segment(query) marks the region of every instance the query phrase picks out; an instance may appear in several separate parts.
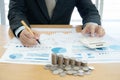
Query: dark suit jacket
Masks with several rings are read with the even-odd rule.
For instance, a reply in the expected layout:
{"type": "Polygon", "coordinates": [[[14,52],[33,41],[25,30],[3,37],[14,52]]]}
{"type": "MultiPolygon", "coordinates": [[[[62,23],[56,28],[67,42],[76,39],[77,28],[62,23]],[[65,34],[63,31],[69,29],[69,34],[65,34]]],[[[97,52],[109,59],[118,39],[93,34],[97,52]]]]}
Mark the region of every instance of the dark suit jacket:
{"type": "Polygon", "coordinates": [[[94,22],[100,24],[98,25],[102,24],[100,22],[100,17],[98,12],[95,6],[91,1],[92,0],[57,0],[56,6],[53,12],[53,14],[51,20],[48,14],[46,5],[45,0],[10,0],[9,11],[8,17],[11,29],[13,30],[13,32],[17,29],[19,29],[17,28],[23,25],[19,22],[22,20],[24,20],[28,25],[33,24],[69,24],[71,17],[72,12],[75,6],[76,8],[77,6],[78,11],[80,14],[83,20],[83,24],[84,24],[88,22],[94,22]]]}

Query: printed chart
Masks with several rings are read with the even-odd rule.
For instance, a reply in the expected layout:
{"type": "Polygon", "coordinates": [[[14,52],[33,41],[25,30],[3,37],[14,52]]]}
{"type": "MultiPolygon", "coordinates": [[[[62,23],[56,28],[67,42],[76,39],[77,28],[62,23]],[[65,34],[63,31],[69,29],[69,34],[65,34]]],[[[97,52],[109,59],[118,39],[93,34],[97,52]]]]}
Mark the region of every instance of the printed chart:
{"type": "Polygon", "coordinates": [[[116,62],[120,62],[120,44],[118,43],[109,42],[110,38],[106,36],[106,41],[107,39],[110,44],[110,45],[104,48],[90,49],[86,47],[80,42],[80,38],[82,37],[80,33],[67,33],[57,32],[59,33],[50,34],[52,35],[46,34],[41,34],[40,37],[41,44],[39,46],[39,44],[35,46],[31,47],[26,47],[22,45],[20,41],[16,38],[14,38],[9,42],[5,45],[6,50],[4,54],[1,58],[0,61],[3,62],[13,63],[24,64],[42,64],[42,65],[46,64],[50,64],[51,62],[51,53],[60,54],[67,56],[71,58],[71,57],[75,57],[77,59],[81,60],[85,60],[89,62],[90,63],[107,63],[116,62]]]}

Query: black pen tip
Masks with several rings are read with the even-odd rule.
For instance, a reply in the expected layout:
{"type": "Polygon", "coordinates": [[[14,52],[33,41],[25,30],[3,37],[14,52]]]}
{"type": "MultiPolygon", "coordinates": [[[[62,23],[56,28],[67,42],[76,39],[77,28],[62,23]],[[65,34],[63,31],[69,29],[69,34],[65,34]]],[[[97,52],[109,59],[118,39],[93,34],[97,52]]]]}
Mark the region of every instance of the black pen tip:
{"type": "Polygon", "coordinates": [[[40,43],[39,39],[35,40],[40,44],[40,43]]]}

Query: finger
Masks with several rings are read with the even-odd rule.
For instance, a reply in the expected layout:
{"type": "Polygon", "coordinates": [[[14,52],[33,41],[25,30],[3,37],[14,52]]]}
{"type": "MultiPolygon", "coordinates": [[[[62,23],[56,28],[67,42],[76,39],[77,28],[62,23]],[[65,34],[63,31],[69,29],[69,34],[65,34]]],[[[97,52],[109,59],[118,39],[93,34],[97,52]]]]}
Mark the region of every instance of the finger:
{"type": "Polygon", "coordinates": [[[32,38],[28,38],[26,35],[22,34],[20,37],[20,39],[23,45],[27,46],[36,45],[37,41],[36,43],[36,39],[32,38]]]}
{"type": "Polygon", "coordinates": [[[34,35],[32,35],[29,31],[25,30],[24,29],[23,33],[26,37],[31,38],[35,38],[34,35]]]}
{"type": "Polygon", "coordinates": [[[31,46],[27,43],[26,42],[22,36],[20,39],[20,40],[23,45],[27,47],[31,46]]]}
{"type": "Polygon", "coordinates": [[[36,39],[32,38],[29,38],[25,36],[27,35],[23,36],[23,38],[26,43],[26,44],[31,45],[36,45],[37,42],[36,39]]]}
{"type": "Polygon", "coordinates": [[[20,40],[23,45],[27,47],[28,46],[30,45],[27,43],[25,38],[23,37],[25,35],[22,35],[21,37],[20,35],[20,40]]]}
{"type": "Polygon", "coordinates": [[[83,34],[87,33],[86,32],[86,29],[85,28],[80,32],[83,34]]]}
{"type": "Polygon", "coordinates": [[[86,31],[85,33],[85,30],[82,30],[81,33],[83,35],[85,35],[86,31]]]}
{"type": "Polygon", "coordinates": [[[100,25],[99,27],[96,33],[97,33],[98,36],[101,37],[105,35],[105,31],[100,25]]]}
{"type": "Polygon", "coordinates": [[[21,41],[24,46],[29,47],[36,45],[36,44],[27,43],[26,41],[21,41]]]}
{"type": "Polygon", "coordinates": [[[86,27],[80,32],[84,35],[89,33],[89,26],[86,26],[86,27]]]}
{"type": "Polygon", "coordinates": [[[103,37],[105,35],[105,31],[103,30],[101,34],[99,34],[99,37],[103,37]]]}
{"type": "Polygon", "coordinates": [[[26,30],[25,30],[23,34],[24,35],[23,38],[26,43],[26,44],[31,45],[35,45],[36,44],[36,40],[35,36],[31,34],[31,33],[26,30]]]}
{"type": "Polygon", "coordinates": [[[102,28],[98,27],[100,28],[98,28],[96,33],[99,38],[102,34],[103,33],[102,28]]]}
{"type": "Polygon", "coordinates": [[[93,38],[95,36],[96,28],[95,26],[91,26],[90,30],[90,34],[93,38]]]}
{"type": "Polygon", "coordinates": [[[23,38],[24,34],[23,35],[24,31],[23,30],[20,34],[20,37],[19,38],[21,42],[25,47],[26,45],[26,43],[24,37],[23,38]]]}

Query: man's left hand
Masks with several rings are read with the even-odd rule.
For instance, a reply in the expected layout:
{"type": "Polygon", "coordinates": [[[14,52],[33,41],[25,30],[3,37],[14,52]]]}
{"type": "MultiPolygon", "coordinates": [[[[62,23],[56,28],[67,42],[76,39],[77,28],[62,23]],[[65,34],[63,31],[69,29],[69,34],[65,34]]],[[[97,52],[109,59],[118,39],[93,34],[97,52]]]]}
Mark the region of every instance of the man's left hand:
{"type": "Polygon", "coordinates": [[[89,35],[93,37],[94,36],[103,37],[105,34],[105,29],[104,31],[103,27],[99,26],[101,25],[89,24],[90,23],[86,24],[85,28],[82,30],[82,34],[84,35],[87,34],[91,34],[89,35]]]}

